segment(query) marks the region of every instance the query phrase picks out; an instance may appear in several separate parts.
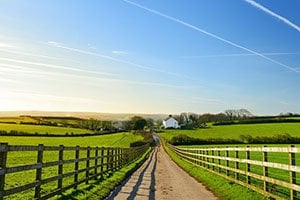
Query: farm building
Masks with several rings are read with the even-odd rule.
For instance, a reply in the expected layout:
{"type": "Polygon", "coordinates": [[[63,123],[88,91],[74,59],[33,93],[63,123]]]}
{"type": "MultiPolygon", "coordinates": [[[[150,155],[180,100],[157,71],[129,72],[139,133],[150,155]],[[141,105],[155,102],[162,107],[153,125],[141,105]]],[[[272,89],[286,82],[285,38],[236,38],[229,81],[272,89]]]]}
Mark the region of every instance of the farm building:
{"type": "Polygon", "coordinates": [[[178,126],[178,121],[171,116],[173,115],[170,115],[167,119],[163,120],[163,124],[164,128],[180,128],[179,124],[178,126]]]}

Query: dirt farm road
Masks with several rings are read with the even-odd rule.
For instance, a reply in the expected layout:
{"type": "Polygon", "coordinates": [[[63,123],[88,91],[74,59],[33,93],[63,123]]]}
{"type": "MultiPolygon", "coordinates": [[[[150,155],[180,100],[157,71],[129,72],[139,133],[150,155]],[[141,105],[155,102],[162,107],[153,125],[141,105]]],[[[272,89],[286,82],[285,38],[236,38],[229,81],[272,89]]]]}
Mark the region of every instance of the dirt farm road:
{"type": "Polygon", "coordinates": [[[200,183],[191,177],[184,171],[174,163],[164,150],[162,146],[157,146],[151,154],[146,162],[129,178],[113,192],[106,200],[134,200],[132,199],[141,200],[186,200],[214,200],[218,199],[213,193],[209,191],[200,183]]]}

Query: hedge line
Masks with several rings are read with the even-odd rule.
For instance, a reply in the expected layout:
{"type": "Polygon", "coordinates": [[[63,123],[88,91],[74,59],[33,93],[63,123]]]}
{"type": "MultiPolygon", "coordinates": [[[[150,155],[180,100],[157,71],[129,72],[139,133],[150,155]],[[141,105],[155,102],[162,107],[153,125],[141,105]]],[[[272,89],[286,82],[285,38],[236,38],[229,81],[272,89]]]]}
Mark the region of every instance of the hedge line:
{"type": "Polygon", "coordinates": [[[281,134],[275,135],[271,137],[265,137],[261,136],[253,137],[250,135],[240,135],[239,139],[233,139],[215,138],[211,138],[203,139],[190,137],[186,135],[182,134],[172,137],[169,143],[173,145],[198,145],[219,144],[300,144],[300,137],[295,137],[291,136],[288,134],[281,134]]]}
{"type": "Polygon", "coordinates": [[[48,137],[75,137],[92,136],[103,135],[107,134],[111,134],[116,133],[123,132],[125,131],[107,131],[91,133],[82,133],[78,134],[71,132],[67,132],[64,134],[60,134],[50,133],[52,134],[46,133],[39,133],[37,132],[33,133],[21,131],[12,130],[10,131],[0,130],[0,136],[36,136],[41,137],[39,136],[48,137]]]}
{"type": "Polygon", "coordinates": [[[221,125],[227,125],[244,124],[252,124],[269,123],[299,123],[300,121],[300,119],[296,119],[280,118],[262,118],[258,119],[248,119],[237,121],[228,121],[216,122],[212,124],[216,126],[221,125]]]}

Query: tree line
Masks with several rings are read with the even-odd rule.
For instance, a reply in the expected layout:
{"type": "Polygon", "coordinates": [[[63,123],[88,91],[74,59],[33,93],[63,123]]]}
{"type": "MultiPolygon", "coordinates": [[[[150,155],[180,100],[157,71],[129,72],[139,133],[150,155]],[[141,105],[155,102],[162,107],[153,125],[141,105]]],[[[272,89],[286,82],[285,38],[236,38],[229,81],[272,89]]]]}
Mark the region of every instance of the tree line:
{"type": "Polygon", "coordinates": [[[189,129],[196,128],[202,128],[206,127],[205,123],[214,122],[227,122],[235,120],[246,119],[252,117],[253,115],[252,113],[245,109],[233,109],[229,110],[225,110],[224,112],[216,114],[207,113],[203,114],[189,113],[191,112],[184,112],[179,115],[174,115],[173,117],[178,121],[179,125],[183,128],[189,129]]]}

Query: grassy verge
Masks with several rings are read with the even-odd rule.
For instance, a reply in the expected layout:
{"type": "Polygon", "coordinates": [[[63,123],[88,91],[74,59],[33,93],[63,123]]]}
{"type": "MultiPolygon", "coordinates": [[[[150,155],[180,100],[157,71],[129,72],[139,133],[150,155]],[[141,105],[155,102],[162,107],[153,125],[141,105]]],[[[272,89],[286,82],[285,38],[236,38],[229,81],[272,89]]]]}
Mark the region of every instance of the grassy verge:
{"type": "Polygon", "coordinates": [[[147,159],[151,151],[150,147],[147,152],[140,158],[134,162],[130,164],[125,166],[119,170],[111,174],[106,175],[103,180],[99,180],[91,182],[89,185],[85,185],[79,186],[80,187],[76,190],[71,190],[65,193],[61,196],[55,199],[64,200],[76,199],[81,200],[85,199],[94,200],[92,199],[98,200],[103,199],[109,195],[112,191],[128,177],[147,159]]]}
{"type": "Polygon", "coordinates": [[[260,194],[253,191],[228,180],[219,176],[217,176],[198,167],[192,164],[185,161],[165,146],[166,151],[175,162],[179,166],[197,180],[201,182],[211,190],[220,198],[226,200],[238,200],[242,199],[247,200],[253,200],[251,199],[259,200],[268,199],[268,198],[261,195],[260,194]]]}
{"type": "MultiPolygon", "coordinates": [[[[116,134],[87,137],[70,138],[66,139],[62,138],[33,137],[24,137],[20,136],[16,137],[10,137],[0,136],[0,142],[7,142],[11,145],[32,145],[43,144],[46,146],[57,146],[60,144],[67,146],[74,146],[78,145],[84,147],[89,146],[93,147],[97,146],[122,147],[129,147],[131,142],[141,141],[144,137],[131,133],[118,133],[116,134]]],[[[22,172],[6,174],[5,189],[9,189],[27,184],[35,181],[36,170],[27,170],[22,172]]],[[[37,157],[37,152],[33,151],[17,151],[15,152],[9,152],[7,158],[7,167],[27,165],[36,163],[37,157]]],[[[17,194],[8,196],[9,199],[31,199],[34,194],[34,189],[29,190],[17,194]]],[[[43,162],[50,162],[57,161],[59,156],[58,151],[45,151],[43,157],[43,162]]],[[[42,174],[42,180],[57,175],[57,165],[43,169],[42,174]]],[[[57,186],[56,181],[42,185],[42,194],[48,193],[54,190],[57,186]]],[[[75,155],[75,151],[64,151],[64,160],[74,159],[75,155]]],[[[64,164],[63,170],[65,174],[74,170],[74,162],[69,164],[64,164]]],[[[63,180],[64,186],[73,183],[73,177],[68,177],[63,180]]],[[[79,162],[79,170],[86,168],[86,162],[84,161],[79,162]]],[[[82,151],[80,153],[80,158],[86,157],[86,152],[82,151]]],[[[83,179],[85,177],[85,173],[79,173],[79,179],[83,179]]],[[[90,154],[95,156],[95,151],[91,149],[90,154]]],[[[104,170],[107,168],[104,165],[104,170]]]]}

